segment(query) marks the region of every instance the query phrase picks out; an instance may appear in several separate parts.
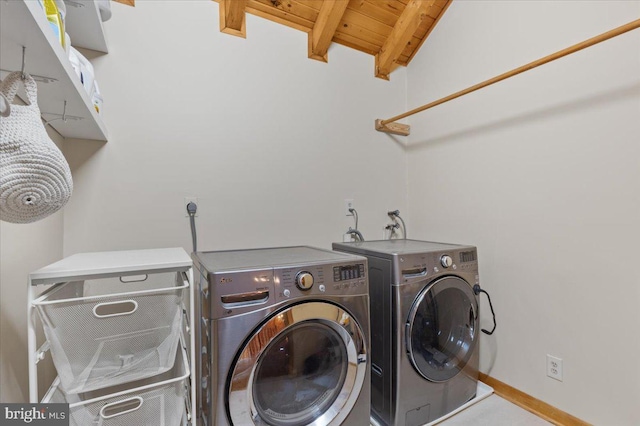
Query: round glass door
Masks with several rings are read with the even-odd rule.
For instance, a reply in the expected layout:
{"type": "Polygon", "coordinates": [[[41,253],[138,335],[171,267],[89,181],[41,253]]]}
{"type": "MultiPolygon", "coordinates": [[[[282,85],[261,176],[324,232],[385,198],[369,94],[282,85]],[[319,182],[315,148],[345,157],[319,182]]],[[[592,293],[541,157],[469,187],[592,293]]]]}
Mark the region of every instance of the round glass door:
{"type": "Polygon", "coordinates": [[[271,317],[252,337],[244,347],[232,373],[229,394],[229,414],[234,424],[247,424],[281,426],[326,425],[351,408],[361,389],[366,371],[366,347],[360,327],[346,311],[330,303],[311,302],[291,307],[271,317]]]}
{"type": "Polygon", "coordinates": [[[344,384],[348,364],[347,359],[346,347],[339,335],[332,328],[320,323],[303,323],[288,330],[276,339],[266,348],[257,365],[253,381],[254,389],[253,396],[255,406],[260,417],[275,425],[306,424],[313,422],[319,413],[323,413],[333,404],[344,384]]]}
{"type": "Polygon", "coordinates": [[[408,317],[406,329],[407,352],[413,366],[424,378],[436,382],[446,381],[457,375],[468,362],[476,345],[478,324],[477,309],[477,302],[471,286],[461,278],[453,277],[444,277],[425,287],[415,300],[408,317]]]}

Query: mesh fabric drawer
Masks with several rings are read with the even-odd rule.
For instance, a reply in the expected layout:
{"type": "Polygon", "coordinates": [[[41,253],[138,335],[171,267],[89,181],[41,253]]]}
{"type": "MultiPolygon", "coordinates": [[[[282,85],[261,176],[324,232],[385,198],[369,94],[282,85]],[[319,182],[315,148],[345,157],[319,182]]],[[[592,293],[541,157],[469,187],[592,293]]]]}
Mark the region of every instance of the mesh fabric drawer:
{"type": "Polygon", "coordinates": [[[57,380],[44,398],[42,403],[70,403],[70,426],[87,426],[91,425],[112,426],[181,426],[186,413],[185,398],[187,394],[189,370],[185,352],[180,346],[173,368],[169,371],[155,377],[131,383],[129,387],[125,385],[79,394],[67,394],[60,389],[57,380]]]}
{"type": "Polygon", "coordinates": [[[182,292],[188,285],[180,273],[169,273],[71,282],[57,285],[33,303],[42,319],[44,331],[51,348],[52,357],[60,378],[60,386],[65,392],[74,394],[134,381],[160,374],[172,368],[182,324],[182,292]]]}

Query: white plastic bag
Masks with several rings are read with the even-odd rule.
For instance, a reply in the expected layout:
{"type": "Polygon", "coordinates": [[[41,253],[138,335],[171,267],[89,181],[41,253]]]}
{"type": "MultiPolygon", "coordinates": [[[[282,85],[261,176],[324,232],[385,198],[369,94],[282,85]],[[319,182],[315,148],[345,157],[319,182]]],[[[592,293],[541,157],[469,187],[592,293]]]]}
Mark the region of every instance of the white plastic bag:
{"type": "Polygon", "coordinates": [[[68,163],[56,145],[48,136],[41,120],[40,113],[37,103],[37,85],[31,76],[26,73],[24,81],[20,72],[15,72],[8,75],[0,85],[0,92],[11,104],[22,81],[25,87],[28,105],[11,105],[9,117],[0,117],[0,220],[15,223],[31,223],[50,215],[63,207],[70,198],[73,188],[72,178],[68,163]]]}

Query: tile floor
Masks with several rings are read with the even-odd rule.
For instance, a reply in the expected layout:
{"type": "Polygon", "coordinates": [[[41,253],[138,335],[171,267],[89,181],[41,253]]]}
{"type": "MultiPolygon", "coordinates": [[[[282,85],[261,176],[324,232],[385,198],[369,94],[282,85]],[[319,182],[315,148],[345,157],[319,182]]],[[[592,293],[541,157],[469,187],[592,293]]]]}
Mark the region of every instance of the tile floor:
{"type": "Polygon", "coordinates": [[[493,394],[453,416],[441,422],[436,424],[436,426],[548,426],[552,424],[510,402],[494,394],[493,394]]]}
{"type": "Polygon", "coordinates": [[[548,426],[550,423],[510,402],[494,394],[493,394],[446,420],[438,424],[438,426],[548,426]]]}

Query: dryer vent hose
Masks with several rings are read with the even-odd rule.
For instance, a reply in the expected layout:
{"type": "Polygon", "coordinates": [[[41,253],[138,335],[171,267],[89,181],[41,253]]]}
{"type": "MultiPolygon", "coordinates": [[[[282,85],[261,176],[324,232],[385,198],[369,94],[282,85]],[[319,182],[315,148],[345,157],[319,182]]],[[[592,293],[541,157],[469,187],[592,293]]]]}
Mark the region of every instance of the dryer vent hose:
{"type": "Polygon", "coordinates": [[[494,324],[492,330],[490,331],[483,329],[481,329],[481,331],[488,335],[492,335],[494,332],[497,326],[496,318],[495,314],[490,297],[489,293],[481,288],[480,285],[476,284],[473,288],[475,294],[477,295],[481,293],[484,293],[487,297],[490,307],[493,318],[493,322],[494,324]]]}

